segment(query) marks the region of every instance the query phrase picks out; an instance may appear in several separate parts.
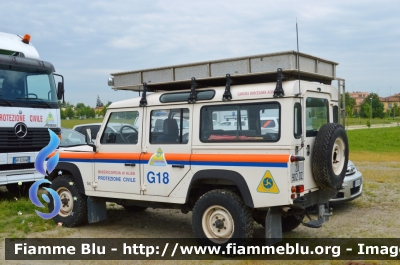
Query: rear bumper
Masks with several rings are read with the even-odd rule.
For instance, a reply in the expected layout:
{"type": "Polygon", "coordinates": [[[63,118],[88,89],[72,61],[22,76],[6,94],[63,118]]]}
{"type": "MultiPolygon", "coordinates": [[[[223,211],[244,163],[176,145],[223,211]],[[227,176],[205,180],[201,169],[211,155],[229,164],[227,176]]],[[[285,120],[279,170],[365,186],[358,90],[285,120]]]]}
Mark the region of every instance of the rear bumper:
{"type": "Polygon", "coordinates": [[[317,204],[323,204],[328,202],[331,198],[335,196],[338,191],[336,190],[324,190],[320,189],[313,192],[311,192],[304,194],[297,198],[293,200],[293,205],[299,208],[305,209],[309,207],[313,206],[317,204]]]}

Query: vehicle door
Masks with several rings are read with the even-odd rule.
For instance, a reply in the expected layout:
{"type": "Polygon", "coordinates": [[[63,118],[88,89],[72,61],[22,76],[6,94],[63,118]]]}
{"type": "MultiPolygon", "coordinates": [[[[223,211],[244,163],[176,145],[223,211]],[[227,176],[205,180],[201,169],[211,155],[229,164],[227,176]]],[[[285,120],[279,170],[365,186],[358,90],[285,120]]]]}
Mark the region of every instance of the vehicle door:
{"type": "MultiPolygon", "coordinates": [[[[330,106],[330,95],[328,94],[313,92],[307,92],[305,96],[305,120],[304,118],[305,124],[304,130],[305,136],[305,147],[303,151],[303,156],[306,158],[304,162],[304,174],[312,176],[312,172],[305,172],[311,169],[312,158],[312,154],[315,140],[318,132],[321,127],[325,124],[333,121],[330,121],[329,104],[330,106]]],[[[305,178],[305,183],[306,187],[313,186],[313,178],[305,178]]]]}
{"type": "Polygon", "coordinates": [[[143,108],[135,109],[120,109],[113,111],[105,118],[106,124],[103,123],[99,133],[102,134],[97,142],[97,151],[95,155],[95,168],[94,181],[98,183],[96,190],[100,191],[126,193],[140,194],[140,172],[139,159],[141,154],[142,132],[141,120],[143,119],[143,108]],[[119,130],[110,130],[109,124],[117,122],[121,123],[119,130]]]}
{"type": "Polygon", "coordinates": [[[147,107],[146,112],[145,131],[143,147],[144,152],[141,158],[142,173],[143,193],[146,195],[169,196],[172,191],[190,170],[191,142],[191,117],[193,108],[191,104],[187,104],[182,108],[174,106],[168,107],[147,107]]]}

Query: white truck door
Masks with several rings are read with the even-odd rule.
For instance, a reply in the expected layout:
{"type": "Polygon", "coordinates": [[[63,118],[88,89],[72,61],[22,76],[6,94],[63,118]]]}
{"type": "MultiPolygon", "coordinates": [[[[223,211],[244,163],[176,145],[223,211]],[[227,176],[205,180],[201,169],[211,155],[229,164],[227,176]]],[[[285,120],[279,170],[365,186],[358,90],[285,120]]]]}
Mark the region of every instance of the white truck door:
{"type": "Polygon", "coordinates": [[[109,116],[104,119],[108,122],[100,129],[97,139],[97,152],[95,155],[95,168],[94,181],[98,183],[96,190],[100,191],[126,193],[136,194],[140,194],[140,161],[141,149],[142,129],[143,109],[126,110],[119,109],[111,112],[109,116]]]}
{"type": "Polygon", "coordinates": [[[146,112],[145,132],[143,146],[144,152],[141,157],[143,192],[145,195],[168,196],[172,191],[190,170],[191,142],[191,118],[193,106],[190,103],[180,108],[175,106],[159,107],[147,107],[146,112]]]}
{"type": "MultiPolygon", "coordinates": [[[[305,133],[305,142],[304,155],[305,159],[304,164],[305,175],[312,176],[312,172],[306,172],[311,169],[312,157],[313,148],[316,136],[320,128],[325,124],[333,121],[330,121],[329,109],[330,99],[330,95],[321,93],[313,92],[307,92],[305,96],[305,128],[303,133],[305,133]]],[[[315,186],[315,181],[311,178],[305,178],[305,183],[306,188],[311,188],[315,186]]]]}

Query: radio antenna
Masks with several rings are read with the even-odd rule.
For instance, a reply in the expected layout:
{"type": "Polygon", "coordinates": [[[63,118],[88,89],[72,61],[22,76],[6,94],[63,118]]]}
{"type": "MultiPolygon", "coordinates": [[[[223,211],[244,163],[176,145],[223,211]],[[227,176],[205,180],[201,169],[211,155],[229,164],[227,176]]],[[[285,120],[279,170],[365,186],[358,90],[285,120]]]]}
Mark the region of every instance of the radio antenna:
{"type": "Polygon", "coordinates": [[[296,19],[296,30],[297,46],[297,61],[298,73],[299,89],[299,95],[301,95],[300,86],[300,63],[299,56],[300,58],[299,51],[298,30],[297,17],[296,19]]]}

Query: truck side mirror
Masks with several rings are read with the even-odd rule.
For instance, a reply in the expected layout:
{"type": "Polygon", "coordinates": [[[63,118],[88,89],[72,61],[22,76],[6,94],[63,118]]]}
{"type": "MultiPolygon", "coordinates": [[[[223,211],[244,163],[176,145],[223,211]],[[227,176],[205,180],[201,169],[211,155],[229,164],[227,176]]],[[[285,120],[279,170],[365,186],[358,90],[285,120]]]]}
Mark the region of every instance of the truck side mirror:
{"type": "Polygon", "coordinates": [[[63,82],[58,82],[57,92],[57,96],[58,100],[59,100],[63,99],[64,93],[64,87],[63,82]]]}

